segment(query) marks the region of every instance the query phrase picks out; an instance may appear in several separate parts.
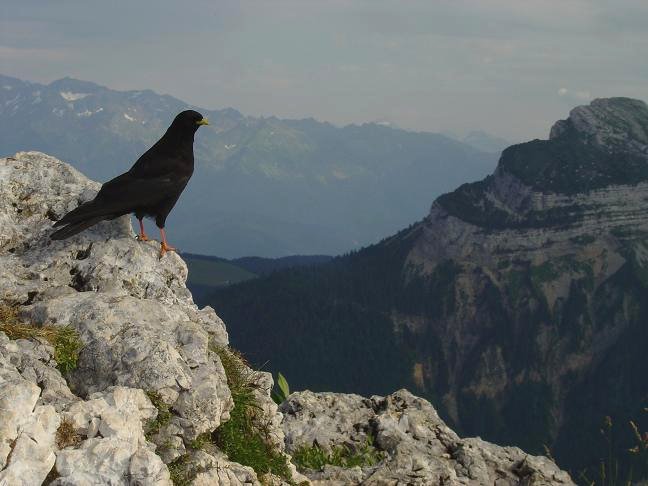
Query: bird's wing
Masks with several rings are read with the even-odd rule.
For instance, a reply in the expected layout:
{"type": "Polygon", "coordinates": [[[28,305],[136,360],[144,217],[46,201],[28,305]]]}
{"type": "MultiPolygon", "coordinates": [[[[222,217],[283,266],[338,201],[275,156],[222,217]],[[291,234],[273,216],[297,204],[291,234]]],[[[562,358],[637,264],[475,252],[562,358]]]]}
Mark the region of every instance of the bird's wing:
{"type": "Polygon", "coordinates": [[[96,199],[107,205],[112,205],[117,208],[130,209],[145,206],[153,205],[163,200],[180,188],[183,188],[186,184],[186,178],[171,174],[165,174],[155,177],[135,177],[127,172],[104,184],[97,195],[96,199]]]}
{"type": "Polygon", "coordinates": [[[131,212],[138,208],[154,206],[167,199],[170,194],[182,189],[187,182],[182,178],[175,178],[169,175],[152,178],[137,178],[125,173],[104,184],[94,200],[84,204],[71,211],[54,225],[58,226],[78,222],[90,218],[101,216],[117,216],[131,212]]]}
{"type": "Polygon", "coordinates": [[[190,144],[184,151],[175,146],[170,146],[168,142],[163,139],[160,140],[141,156],[136,161],[129,171],[129,173],[136,177],[157,177],[173,173],[191,174],[193,171],[193,152],[190,144]]]}
{"type": "Polygon", "coordinates": [[[159,175],[160,165],[155,163],[157,158],[158,160],[161,150],[161,140],[160,140],[139,157],[129,171],[130,173],[135,174],[141,177],[148,174],[153,175],[159,175]]]}

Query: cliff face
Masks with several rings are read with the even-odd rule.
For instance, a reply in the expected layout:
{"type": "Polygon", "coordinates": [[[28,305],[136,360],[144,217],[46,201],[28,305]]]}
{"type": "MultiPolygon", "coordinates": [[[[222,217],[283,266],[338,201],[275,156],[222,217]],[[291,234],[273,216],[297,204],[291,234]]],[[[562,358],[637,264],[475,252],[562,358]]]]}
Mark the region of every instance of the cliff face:
{"type": "Polygon", "coordinates": [[[573,110],[568,119],[555,123],[549,140],[530,142],[505,149],[495,174],[476,184],[467,184],[437,200],[421,226],[406,260],[406,279],[413,288],[430,289],[433,282],[443,282],[443,293],[428,294],[428,299],[442,299],[443,305],[431,313],[415,307],[397,306],[393,317],[400,333],[418,354],[419,384],[435,393],[449,415],[467,432],[483,434],[493,440],[511,441],[529,448],[551,443],[567,460],[584,461],[582,454],[567,445],[575,433],[595,436],[601,418],[611,414],[627,419],[640,415],[641,406],[648,397],[648,386],[637,381],[639,371],[648,369],[644,351],[648,341],[648,309],[644,297],[648,284],[648,109],[643,102],[621,98],[599,100],[573,110]],[[419,344],[433,342],[436,353],[430,356],[430,348],[419,344]]]}
{"type": "Polygon", "coordinates": [[[625,458],[633,436],[627,421],[638,420],[643,431],[648,427],[643,409],[648,401],[648,353],[648,152],[648,106],[637,100],[612,97],[573,109],[568,119],[555,123],[548,140],[536,140],[505,149],[495,172],[480,182],[465,185],[435,200],[426,219],[379,243],[314,269],[296,269],[220,290],[209,301],[230,324],[232,342],[262,363],[266,360],[300,386],[381,394],[396,386],[406,386],[431,400],[459,432],[540,452],[546,444],[562,465],[578,471],[585,467],[596,467],[606,445],[599,432],[603,417],[612,416],[620,431],[615,441],[619,458],[625,458]],[[295,346],[290,340],[309,345],[295,346]]]}
{"type": "MultiPolygon", "coordinates": [[[[157,242],[136,242],[127,217],[103,223],[65,242],[50,241],[52,223],[78,204],[92,197],[99,186],[66,164],[38,152],[25,152],[0,160],[0,432],[0,484],[19,485],[51,484],[56,485],[168,485],[181,472],[184,484],[285,484],[307,480],[291,464],[283,478],[231,461],[217,444],[205,445],[235,414],[233,394],[220,352],[229,342],[224,324],[211,308],[197,309],[185,285],[187,270],[181,258],[172,253],[159,260],[157,242]],[[80,348],[75,363],[47,338],[65,331],[78,336],[80,348]],[[18,328],[24,334],[38,328],[38,336],[27,339],[9,339],[18,328]]],[[[326,448],[373,438],[382,460],[370,467],[350,471],[335,467],[308,473],[317,483],[403,481],[418,484],[491,484],[496,477],[504,484],[572,484],[570,478],[546,458],[534,458],[515,448],[502,448],[474,439],[459,439],[438,417],[428,402],[402,391],[387,398],[305,393],[292,395],[280,413],[268,395],[273,379],[266,373],[255,373],[255,414],[264,421],[265,441],[281,453],[318,442],[326,448]]]]}

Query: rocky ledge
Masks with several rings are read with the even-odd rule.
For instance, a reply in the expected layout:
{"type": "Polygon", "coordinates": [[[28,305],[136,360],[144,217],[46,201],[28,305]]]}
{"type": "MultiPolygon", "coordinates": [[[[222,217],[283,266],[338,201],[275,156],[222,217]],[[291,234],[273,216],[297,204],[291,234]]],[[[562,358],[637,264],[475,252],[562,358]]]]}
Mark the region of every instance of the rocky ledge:
{"type": "MultiPolygon", "coordinates": [[[[57,243],[48,239],[53,221],[95,194],[99,186],[65,163],[39,152],[24,152],[0,160],[0,306],[0,379],[0,485],[164,485],[173,484],[294,484],[310,481],[288,462],[283,477],[234,462],[209,438],[233,417],[235,404],[220,350],[227,348],[228,338],[224,324],[211,308],[198,309],[185,285],[187,269],[181,258],[172,253],[158,259],[158,242],[136,242],[128,217],[102,223],[71,239],[57,243]],[[78,341],[78,349],[69,363],[46,333],[71,332],[78,341]],[[11,334],[16,327],[41,330],[26,339],[11,334]]],[[[282,457],[315,446],[323,451],[370,442],[377,455],[372,464],[347,468],[327,466],[320,470],[303,469],[316,484],[573,484],[568,475],[547,458],[529,456],[519,449],[499,447],[476,439],[461,439],[442,422],[430,404],[402,390],[386,398],[307,392],[292,394],[279,411],[269,395],[273,380],[268,374],[246,370],[256,376],[254,396],[265,426],[265,440],[282,457]]]]}

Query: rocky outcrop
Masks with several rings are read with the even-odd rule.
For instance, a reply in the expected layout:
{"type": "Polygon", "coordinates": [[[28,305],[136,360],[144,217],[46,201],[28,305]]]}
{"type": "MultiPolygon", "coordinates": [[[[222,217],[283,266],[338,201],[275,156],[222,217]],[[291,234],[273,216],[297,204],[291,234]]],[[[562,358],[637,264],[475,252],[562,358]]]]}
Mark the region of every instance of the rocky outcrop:
{"type": "MultiPolygon", "coordinates": [[[[21,322],[33,327],[48,329],[72,328],[82,342],[76,365],[60,373],[56,349],[43,338],[12,340],[0,330],[0,485],[170,485],[173,471],[180,465],[193,485],[283,484],[287,479],[266,475],[261,479],[252,468],[229,460],[217,447],[200,448],[195,443],[228,421],[234,404],[218,349],[228,345],[226,327],[211,308],[197,309],[184,283],[188,272],[181,258],[172,252],[160,260],[157,242],[136,242],[128,217],[104,222],[67,241],[50,241],[51,223],[95,193],[99,186],[57,159],[35,152],[24,152],[0,161],[0,304],[15,309],[21,322]]],[[[348,395],[302,393],[293,395],[282,407],[283,416],[269,397],[272,376],[259,373],[255,396],[266,427],[267,439],[279,450],[293,451],[301,445],[351,444],[371,437],[383,459],[370,468],[348,470],[332,467],[307,473],[318,484],[364,483],[369,484],[494,484],[570,484],[569,477],[546,458],[528,456],[518,449],[497,447],[477,439],[461,439],[441,421],[429,403],[402,390],[386,398],[348,395]]],[[[292,467],[292,482],[308,481],[292,467]]]]}
{"type": "Polygon", "coordinates": [[[328,465],[321,471],[311,471],[309,475],[315,484],[398,484],[421,485],[574,485],[570,477],[547,458],[531,456],[514,447],[499,447],[476,438],[460,439],[439,417],[430,403],[403,389],[389,396],[365,398],[355,395],[304,392],[292,394],[282,406],[287,449],[292,453],[302,447],[311,447],[314,443],[326,451],[342,446],[357,450],[369,441],[375,448],[384,453],[384,458],[378,465],[348,469],[328,465]]]}
{"type": "Polygon", "coordinates": [[[623,98],[599,99],[571,111],[569,118],[555,123],[548,140],[538,140],[506,148],[494,174],[480,182],[465,185],[435,201],[427,218],[415,228],[417,233],[404,265],[407,280],[434,286],[447,304],[440,312],[423,316],[402,308],[394,312],[396,328],[412,342],[424,339],[435,343],[438,353],[431,359],[429,350],[417,349],[421,387],[435,391],[446,415],[465,430],[475,434],[478,430],[492,440],[509,441],[531,448],[533,443],[550,445],[562,460],[578,467],[592,466],[598,424],[604,416],[622,413],[616,420],[627,423],[639,411],[648,390],[618,376],[631,376],[634,370],[647,365],[639,349],[647,344],[643,330],[648,316],[642,297],[648,285],[648,109],[641,101],[623,98]],[[608,386],[618,387],[632,411],[606,397],[608,386]],[[573,449],[570,437],[583,438],[582,432],[591,437],[583,448],[573,449]],[[479,409],[488,410],[489,419],[475,422],[473,413],[479,409]],[[508,425],[513,416],[518,421],[515,429],[508,425]]]}
{"type": "MultiPolygon", "coordinates": [[[[2,438],[0,444],[0,484],[4,478],[8,484],[39,484],[51,470],[56,458],[57,484],[170,484],[169,473],[159,455],[169,462],[185,454],[189,444],[201,434],[212,431],[228,419],[233,404],[224,369],[214,349],[228,345],[228,337],[223,323],[211,308],[197,309],[185,285],[187,270],[181,258],[172,253],[159,260],[156,242],[138,243],[134,238],[128,217],[102,223],[72,239],[53,243],[48,237],[53,222],[75,206],[92,197],[100,186],[64,163],[40,153],[31,152],[0,160],[0,290],[3,303],[18,306],[21,320],[37,326],[70,326],[77,332],[82,343],[77,366],[63,377],[56,367],[51,345],[23,340],[9,341],[3,333],[0,341],[2,438]],[[147,440],[142,425],[158,414],[145,392],[154,394],[172,410],[169,422],[147,440]],[[60,423],[67,418],[83,440],[75,447],[58,448],[55,438],[60,423]]],[[[270,424],[277,424],[276,407],[266,394],[264,404],[270,424]]],[[[221,457],[205,461],[204,473],[228,463],[221,457]]],[[[241,483],[257,476],[245,471],[241,483]]],[[[275,427],[274,436],[282,437],[281,430],[275,427]]]]}

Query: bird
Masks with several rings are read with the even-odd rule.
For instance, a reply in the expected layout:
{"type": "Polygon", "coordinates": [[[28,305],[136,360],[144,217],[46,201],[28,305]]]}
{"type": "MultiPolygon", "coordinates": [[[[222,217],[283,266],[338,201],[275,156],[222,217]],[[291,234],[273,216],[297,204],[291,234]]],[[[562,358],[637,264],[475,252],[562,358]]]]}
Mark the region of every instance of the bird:
{"type": "Polygon", "coordinates": [[[193,141],[196,132],[202,125],[209,125],[209,120],[195,110],[187,110],[178,114],[162,137],[134,163],[130,170],[103,184],[101,188],[93,200],[86,202],[69,212],[54,224],[54,227],[62,227],[50,235],[51,240],[63,240],[79,233],[103,220],[111,220],[126,214],[134,213],[139,222],[139,241],[148,241],[143,222],[144,217],[153,217],[161,235],[160,259],[166,252],[177,250],[168,244],[165,231],[166,219],[193,174],[194,168],[193,141]]]}

